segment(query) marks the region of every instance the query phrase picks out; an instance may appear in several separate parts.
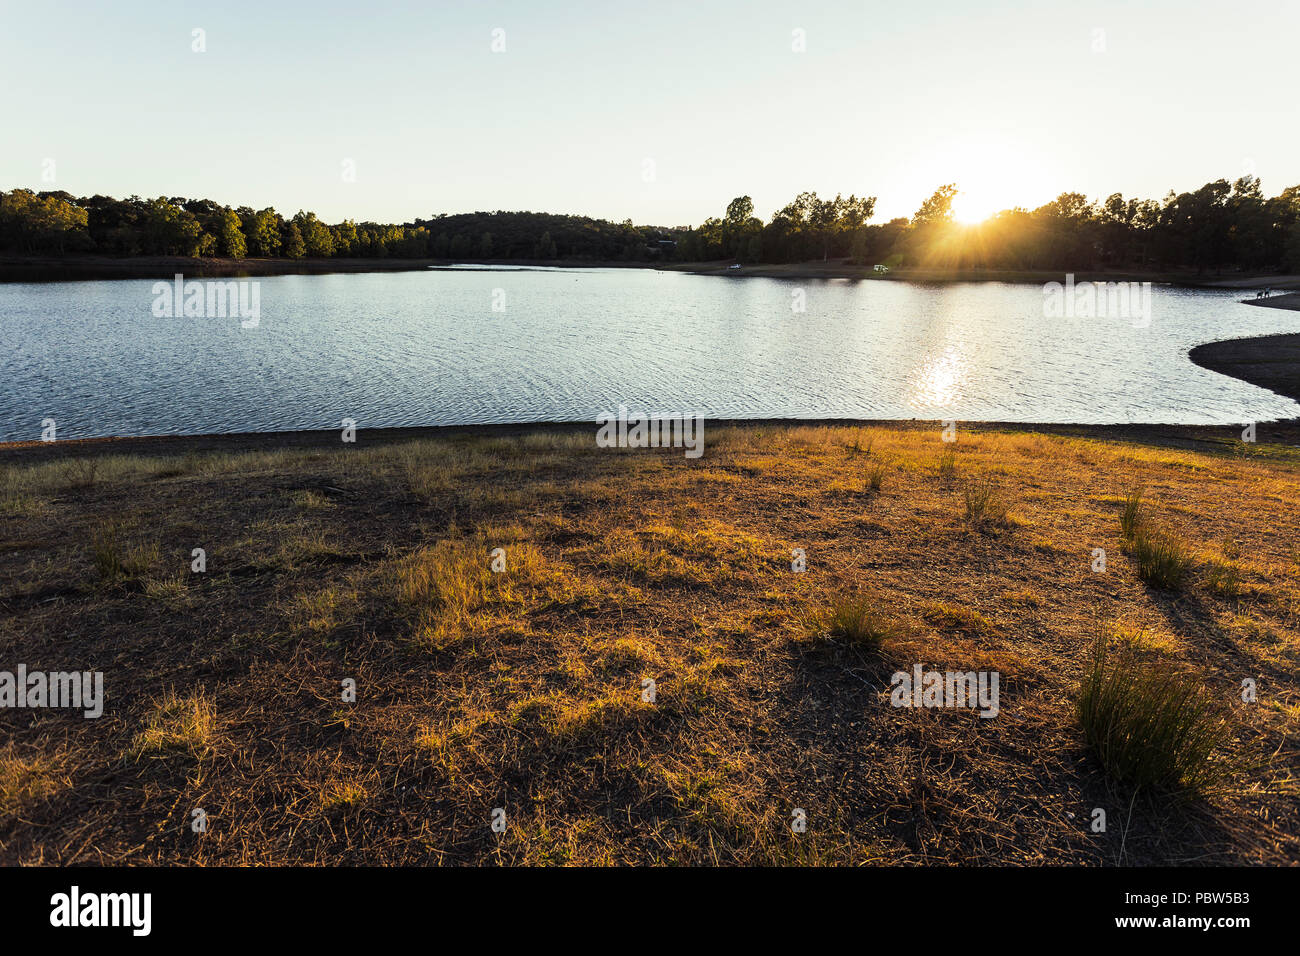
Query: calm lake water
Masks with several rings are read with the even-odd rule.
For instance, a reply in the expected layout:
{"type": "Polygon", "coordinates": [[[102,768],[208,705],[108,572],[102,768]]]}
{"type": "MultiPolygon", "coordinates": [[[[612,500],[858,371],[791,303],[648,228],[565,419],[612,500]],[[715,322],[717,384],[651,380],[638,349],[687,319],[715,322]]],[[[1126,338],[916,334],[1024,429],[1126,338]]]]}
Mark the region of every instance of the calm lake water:
{"type": "Polygon", "coordinates": [[[1233,423],[1299,416],[1300,406],[1288,399],[1197,367],[1185,357],[1189,346],[1216,339],[1300,330],[1300,314],[1237,303],[1243,292],[1154,288],[1150,326],[1118,318],[1046,318],[1041,286],[1015,284],[922,284],[694,276],[645,270],[463,270],[262,278],[258,327],[243,328],[238,318],[155,318],[153,279],[0,285],[0,337],[5,359],[0,384],[0,440],[37,439],[43,418],[56,419],[59,438],[338,427],[344,417],[361,427],[593,419],[602,411],[697,412],[710,418],[840,417],[1077,422],[1233,423]],[[803,289],[806,312],[790,308],[803,289]]]}

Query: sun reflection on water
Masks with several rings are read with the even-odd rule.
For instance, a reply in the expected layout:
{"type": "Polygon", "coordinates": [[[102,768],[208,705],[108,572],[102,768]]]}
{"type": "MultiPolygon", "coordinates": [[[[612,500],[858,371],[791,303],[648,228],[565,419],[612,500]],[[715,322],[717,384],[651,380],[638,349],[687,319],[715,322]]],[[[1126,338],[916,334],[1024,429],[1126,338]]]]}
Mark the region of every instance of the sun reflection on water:
{"type": "Polygon", "coordinates": [[[908,406],[919,409],[932,408],[946,408],[958,402],[963,396],[968,374],[968,364],[956,348],[949,346],[943,353],[926,357],[909,384],[908,406]]]}

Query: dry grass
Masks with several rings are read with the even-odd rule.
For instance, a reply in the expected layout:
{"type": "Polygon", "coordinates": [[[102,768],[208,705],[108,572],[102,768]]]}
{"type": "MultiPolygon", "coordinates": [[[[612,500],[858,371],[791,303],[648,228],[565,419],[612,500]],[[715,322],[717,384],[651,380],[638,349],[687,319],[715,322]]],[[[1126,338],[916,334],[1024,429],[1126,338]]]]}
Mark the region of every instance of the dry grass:
{"type": "Polygon", "coordinates": [[[1135,489],[1129,491],[1125,496],[1120,517],[1120,527],[1125,541],[1131,541],[1145,520],[1142,505],[1142,489],[1135,489]]]}
{"type": "Polygon", "coordinates": [[[133,738],[128,753],[129,758],[159,757],[180,753],[196,756],[202,755],[211,748],[214,720],[212,704],[202,692],[182,697],[169,690],[147,716],[145,725],[133,738]]]}
{"type": "Polygon", "coordinates": [[[824,629],[829,637],[842,639],[852,646],[865,650],[877,650],[896,633],[896,624],[879,606],[877,602],[867,597],[855,596],[837,600],[825,616],[824,629]]]}
{"type": "Polygon", "coordinates": [[[159,560],[159,548],[156,542],[139,543],[128,546],[123,544],[123,533],[119,524],[110,522],[100,526],[94,531],[91,541],[94,566],[101,583],[110,585],[137,580],[145,575],[159,560]]]}
{"type": "Polygon", "coordinates": [[[491,578],[488,554],[459,541],[444,541],[432,547],[419,550],[397,563],[392,572],[396,600],[408,611],[413,625],[412,638],[416,643],[434,649],[443,649],[468,636],[472,631],[475,618],[488,603],[488,589],[491,578]]]}
{"type": "Polygon", "coordinates": [[[1240,565],[1230,560],[1220,561],[1212,560],[1207,562],[1205,570],[1206,578],[1206,586],[1210,592],[1219,597],[1227,599],[1235,599],[1243,595],[1243,573],[1240,565]]]}
{"type": "Polygon", "coordinates": [[[877,460],[867,467],[865,481],[865,487],[868,492],[876,493],[882,490],[885,478],[889,470],[887,463],[877,460]]]}
{"type": "Polygon", "coordinates": [[[978,479],[969,482],[963,491],[965,510],[965,519],[968,524],[981,528],[1003,528],[1011,526],[1010,506],[1002,489],[988,479],[978,479]]]}
{"type": "Polygon", "coordinates": [[[936,473],[940,478],[951,479],[956,475],[957,466],[955,453],[950,450],[945,450],[939,455],[935,468],[936,473]]]}
{"type": "Polygon", "coordinates": [[[48,799],[58,793],[66,784],[66,780],[61,780],[51,758],[17,756],[10,748],[0,754],[0,821],[19,818],[27,808],[48,799]]]}
{"type": "MultiPolygon", "coordinates": [[[[60,711],[0,710],[0,862],[170,864],[911,864],[1294,863],[1300,861],[1300,801],[1291,777],[1300,707],[1300,569],[1295,540],[1300,463],[1288,449],[1262,445],[1246,458],[1224,452],[969,426],[947,447],[933,425],[806,425],[713,428],[698,462],[667,451],[598,451],[590,434],[541,428],[515,436],[424,438],[387,444],[94,455],[95,466],[9,455],[0,469],[0,636],[7,658],[38,669],[104,670],[107,711],[98,721],[60,711]],[[1097,634],[1114,621],[1142,672],[1193,676],[1225,723],[1210,765],[1251,756],[1231,778],[1196,782],[1196,747],[1145,747],[1175,755],[1180,801],[1150,784],[1134,802],[1127,764],[1076,708],[1097,634]],[[914,667],[996,671],[1002,676],[999,716],[890,707],[890,674],[914,667]],[[1146,585],[1139,536],[1175,527],[1189,564],[1176,591],[1146,585]],[[1086,824],[1093,807],[1107,808],[1110,832],[1094,835],[1086,824]],[[203,806],[212,825],[201,837],[189,831],[189,810],[203,806]],[[1140,487],[1125,551],[1124,489],[1140,487]],[[207,549],[207,572],[190,573],[190,550],[207,549]],[[1093,548],[1112,554],[1105,574],[1091,570],[1093,548]],[[1258,682],[1258,702],[1239,700],[1244,677],[1258,682]],[[506,832],[491,831],[492,809],[506,810],[506,832]],[[795,809],[806,812],[806,833],[790,828],[795,809]],[[794,550],[806,552],[806,572],[791,570],[794,550]]],[[[1109,696],[1118,703],[1162,699],[1151,689],[1109,696]]]]}
{"type": "Polygon", "coordinates": [[[1096,642],[1093,660],[1082,682],[1078,702],[1080,720],[1087,740],[1112,778],[1137,790],[1207,792],[1228,779],[1229,768],[1221,758],[1230,740],[1230,727],[1221,705],[1193,678],[1140,660],[1131,643],[1112,649],[1104,638],[1096,642]]]}
{"type": "Polygon", "coordinates": [[[1185,543],[1180,537],[1166,530],[1141,526],[1134,533],[1130,547],[1141,579],[1156,587],[1172,590],[1180,588],[1192,567],[1193,562],[1185,543]]]}

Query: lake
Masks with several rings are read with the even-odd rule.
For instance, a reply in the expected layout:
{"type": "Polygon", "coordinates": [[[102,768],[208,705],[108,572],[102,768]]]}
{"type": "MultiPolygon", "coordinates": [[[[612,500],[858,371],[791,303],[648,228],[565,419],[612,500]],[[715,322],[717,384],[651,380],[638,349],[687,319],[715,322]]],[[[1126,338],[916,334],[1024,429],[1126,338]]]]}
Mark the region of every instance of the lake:
{"type": "Polygon", "coordinates": [[[1149,325],[1125,318],[1048,318],[1040,285],[975,283],[933,285],[886,281],[804,280],[700,276],[640,269],[464,269],[260,278],[257,327],[245,328],[238,318],[157,317],[153,279],[0,285],[0,336],[5,358],[0,390],[0,441],[40,438],[42,419],[55,419],[58,438],[330,428],[349,417],[364,427],[593,419],[623,404],[633,411],[699,413],[708,418],[910,418],[1041,422],[1226,424],[1299,416],[1300,407],[1289,399],[1194,366],[1185,356],[1190,346],[1219,339],[1299,330],[1300,314],[1239,304],[1244,292],[1154,288],[1149,325]]]}

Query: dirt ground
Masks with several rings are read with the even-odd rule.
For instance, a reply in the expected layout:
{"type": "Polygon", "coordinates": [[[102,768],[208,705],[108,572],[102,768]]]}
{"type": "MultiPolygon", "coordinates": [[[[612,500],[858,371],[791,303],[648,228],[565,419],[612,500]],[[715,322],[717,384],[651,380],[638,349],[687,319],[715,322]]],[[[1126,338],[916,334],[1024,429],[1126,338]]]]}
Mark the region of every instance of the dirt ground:
{"type": "Polygon", "coordinates": [[[4,446],[0,458],[0,670],[103,672],[106,702],[97,720],[66,709],[0,708],[0,863],[321,864],[1149,864],[1300,863],[1300,803],[1294,781],[1300,694],[1300,568],[1296,515],[1300,468],[1293,425],[1260,426],[1260,444],[1244,444],[1228,429],[962,427],[948,444],[935,424],[754,424],[708,427],[701,459],[674,449],[597,449],[589,425],[359,434],[356,445],[323,433],[4,446]],[[1075,699],[1097,639],[1126,641],[1153,667],[1197,681],[1221,709],[1230,732],[1214,758],[1233,768],[1222,788],[1194,795],[1133,791],[1111,778],[1083,736],[1075,699]],[[923,668],[1000,674],[999,713],[892,706],[893,674],[923,668]],[[1139,486],[1151,518],[1178,538],[1191,566],[1186,583],[1172,591],[1144,582],[1120,532],[1124,496],[1139,486]],[[835,629],[836,612],[866,602],[886,621],[879,643],[861,644],[835,629]],[[1244,679],[1257,682],[1258,700],[1242,701],[1244,679]],[[1095,809],[1107,811],[1106,832],[1092,831],[1095,809]]]}

